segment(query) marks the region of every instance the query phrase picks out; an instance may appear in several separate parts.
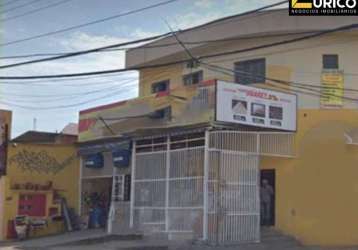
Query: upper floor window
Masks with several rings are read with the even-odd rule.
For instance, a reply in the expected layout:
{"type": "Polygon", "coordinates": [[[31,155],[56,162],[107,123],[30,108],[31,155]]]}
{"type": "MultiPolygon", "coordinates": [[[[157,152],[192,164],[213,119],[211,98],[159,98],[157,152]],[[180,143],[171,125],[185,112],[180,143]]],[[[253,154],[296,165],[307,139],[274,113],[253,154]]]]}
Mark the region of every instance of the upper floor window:
{"type": "Polygon", "coordinates": [[[248,85],[247,84],[259,83],[263,83],[265,82],[266,74],[266,62],[265,58],[259,58],[261,59],[246,60],[235,63],[235,81],[236,83],[248,85]]]}
{"type": "Polygon", "coordinates": [[[153,84],[152,85],[152,93],[156,93],[166,91],[170,90],[169,89],[169,85],[170,81],[169,80],[165,80],[163,81],[157,82],[153,84]]]}
{"type": "Polygon", "coordinates": [[[183,82],[185,86],[194,85],[199,83],[203,81],[203,72],[202,70],[200,71],[194,72],[183,76],[183,82]]]}
{"type": "Polygon", "coordinates": [[[338,55],[336,54],[324,54],[322,58],[323,65],[323,69],[338,69],[339,67],[338,59],[338,55]]]}

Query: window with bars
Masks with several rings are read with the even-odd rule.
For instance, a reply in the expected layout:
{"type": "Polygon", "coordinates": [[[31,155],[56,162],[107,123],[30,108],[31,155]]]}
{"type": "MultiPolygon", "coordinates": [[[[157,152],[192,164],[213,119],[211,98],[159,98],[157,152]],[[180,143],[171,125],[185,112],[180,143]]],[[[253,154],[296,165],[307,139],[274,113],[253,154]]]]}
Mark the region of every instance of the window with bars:
{"type": "MultiPolygon", "coordinates": [[[[191,132],[193,133],[174,135],[169,136],[169,148],[172,150],[186,148],[190,148],[201,147],[205,145],[205,132],[191,132]]],[[[162,137],[154,137],[156,138],[137,140],[136,143],[136,152],[139,153],[148,152],[163,151],[167,150],[168,136],[164,136],[162,137]]]]}
{"type": "Polygon", "coordinates": [[[265,83],[266,73],[266,59],[264,58],[259,58],[261,59],[257,59],[242,61],[235,63],[235,82],[246,85],[250,84],[259,83],[265,83]]]}
{"type": "Polygon", "coordinates": [[[194,72],[183,76],[183,82],[185,86],[188,86],[198,84],[203,81],[203,72],[201,69],[200,71],[194,72]]]}

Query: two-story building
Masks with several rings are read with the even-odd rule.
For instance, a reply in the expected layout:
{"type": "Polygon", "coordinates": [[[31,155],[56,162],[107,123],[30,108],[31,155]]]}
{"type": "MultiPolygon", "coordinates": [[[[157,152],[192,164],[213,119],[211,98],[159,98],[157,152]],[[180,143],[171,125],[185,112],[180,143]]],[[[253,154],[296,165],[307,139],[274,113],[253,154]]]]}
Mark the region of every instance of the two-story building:
{"type": "Polygon", "coordinates": [[[171,238],[191,238],[221,244],[248,241],[260,241],[260,226],[272,226],[306,244],[333,245],[358,245],[357,193],[358,127],[358,71],[355,61],[358,49],[358,31],[350,24],[358,24],[358,17],[316,17],[288,16],[288,10],[280,9],[228,17],[176,33],[177,37],[169,36],[128,51],[126,55],[126,68],[139,70],[140,81],[138,98],[81,111],[79,125],[80,135],[82,212],[86,211],[85,193],[103,193],[106,201],[109,232],[127,227],[149,234],[161,233],[171,238]]]}

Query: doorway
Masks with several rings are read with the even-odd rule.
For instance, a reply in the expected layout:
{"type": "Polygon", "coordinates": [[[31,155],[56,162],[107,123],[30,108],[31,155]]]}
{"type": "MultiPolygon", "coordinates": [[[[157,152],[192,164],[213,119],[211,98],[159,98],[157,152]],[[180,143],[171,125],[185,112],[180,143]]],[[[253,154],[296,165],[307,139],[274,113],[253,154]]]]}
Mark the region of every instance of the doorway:
{"type": "Polygon", "coordinates": [[[274,226],[275,224],[275,173],[275,169],[266,169],[260,171],[260,197],[261,201],[260,204],[261,212],[260,216],[261,222],[261,226],[274,226]]]}

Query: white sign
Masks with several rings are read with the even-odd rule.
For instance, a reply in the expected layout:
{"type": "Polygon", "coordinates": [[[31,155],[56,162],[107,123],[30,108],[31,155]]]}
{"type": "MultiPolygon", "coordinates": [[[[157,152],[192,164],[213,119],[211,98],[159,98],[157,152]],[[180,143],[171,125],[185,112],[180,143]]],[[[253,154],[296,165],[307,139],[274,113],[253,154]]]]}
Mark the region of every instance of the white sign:
{"type": "Polygon", "coordinates": [[[222,122],[228,122],[260,127],[271,128],[292,131],[296,131],[296,122],[297,96],[280,92],[259,88],[251,87],[234,83],[218,81],[217,86],[216,115],[216,120],[222,122]]]}

